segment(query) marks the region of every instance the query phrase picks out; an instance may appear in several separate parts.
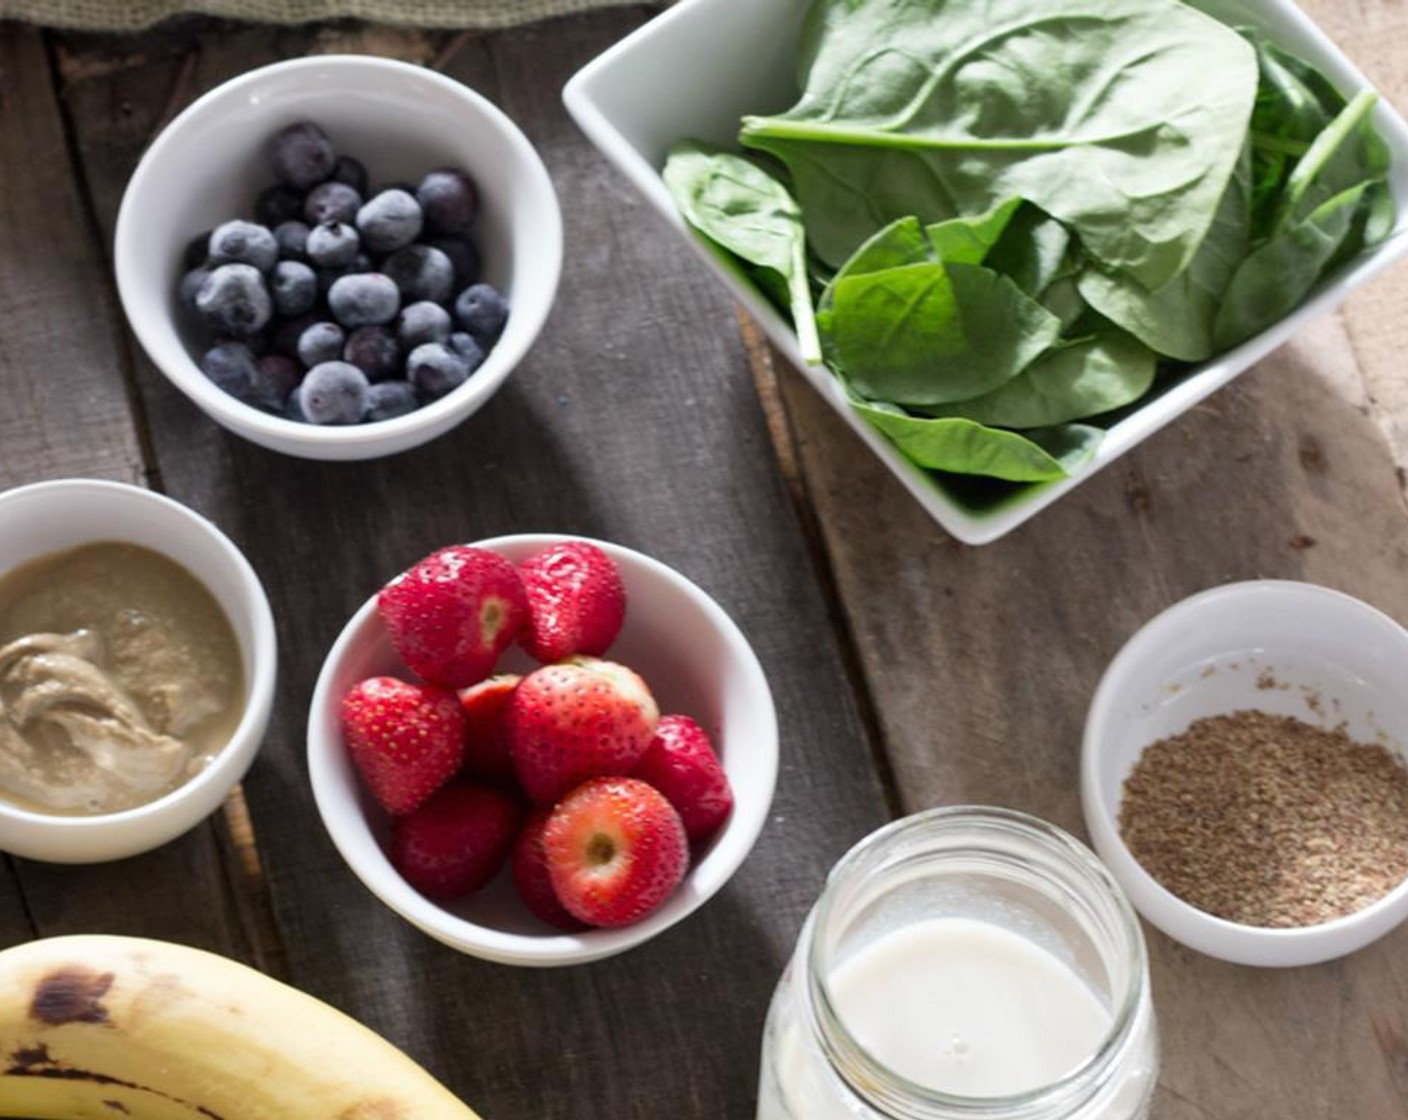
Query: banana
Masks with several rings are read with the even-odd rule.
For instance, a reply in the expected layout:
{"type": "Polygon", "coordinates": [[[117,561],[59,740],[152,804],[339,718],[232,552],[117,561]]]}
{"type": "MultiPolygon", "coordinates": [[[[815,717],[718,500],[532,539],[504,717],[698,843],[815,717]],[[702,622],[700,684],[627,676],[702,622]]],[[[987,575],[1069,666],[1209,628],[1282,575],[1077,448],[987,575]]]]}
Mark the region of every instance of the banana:
{"type": "Polygon", "coordinates": [[[224,957],[161,941],[103,935],[85,935],[37,940],[0,952],[0,1116],[73,1120],[477,1120],[476,1114],[391,1043],[321,1001],[224,957]]]}

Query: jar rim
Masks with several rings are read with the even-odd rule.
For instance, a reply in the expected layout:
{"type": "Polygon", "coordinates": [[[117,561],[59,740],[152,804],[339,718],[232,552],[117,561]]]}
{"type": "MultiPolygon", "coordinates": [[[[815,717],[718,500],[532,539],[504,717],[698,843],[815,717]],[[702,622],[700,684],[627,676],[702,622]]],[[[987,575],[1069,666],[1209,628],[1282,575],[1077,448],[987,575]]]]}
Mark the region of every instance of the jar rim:
{"type": "MultiPolygon", "coordinates": [[[[1046,1104],[1057,1104],[1089,1082],[1093,1094],[1103,1082],[1097,1075],[1112,1066],[1125,1049],[1134,1030],[1147,987],[1147,952],[1139,921],[1129,901],[1106,867],[1087,846],[1059,827],[1025,813],[1001,807],[962,805],[930,809],[892,821],[857,842],[834,866],[803,934],[807,941],[807,980],[804,986],[819,1013],[813,1021],[831,1029],[817,1029],[823,1050],[849,1088],[870,1104],[876,1088],[884,1089],[887,1104],[911,1103],[954,1116],[999,1118],[1008,1114],[1029,1114],[1046,1104]],[[1129,959],[1128,979],[1102,1040],[1083,1061],[1056,1080],[1019,1093],[996,1096],[969,1096],[941,1091],[916,1082],[883,1064],[853,1036],[838,1013],[830,989],[822,937],[817,934],[830,926],[839,897],[836,887],[877,849],[909,835],[959,826],[986,828],[1037,843],[1069,860],[1074,871],[1107,895],[1118,918],[1118,930],[1129,959]],[[842,1057],[861,1069],[867,1085],[858,1086],[842,1057]]],[[[975,846],[964,850],[970,853],[984,850],[975,846]]]]}

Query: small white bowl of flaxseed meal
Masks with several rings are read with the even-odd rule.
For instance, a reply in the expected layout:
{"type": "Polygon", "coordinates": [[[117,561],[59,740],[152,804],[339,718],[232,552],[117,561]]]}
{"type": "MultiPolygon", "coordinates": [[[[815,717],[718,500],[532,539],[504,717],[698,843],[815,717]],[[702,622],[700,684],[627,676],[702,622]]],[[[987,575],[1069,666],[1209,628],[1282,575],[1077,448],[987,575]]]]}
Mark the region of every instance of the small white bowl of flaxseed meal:
{"type": "Polygon", "coordinates": [[[1268,580],[1225,585],[1188,598],[1157,616],[1131,637],[1106,670],[1089,709],[1083,740],[1082,795],[1085,818],[1095,849],[1145,918],[1171,937],[1208,955],[1251,966],[1297,966],[1333,959],[1365,946],[1408,918],[1408,633],[1389,616],[1350,596],[1311,584],[1268,580]]]}

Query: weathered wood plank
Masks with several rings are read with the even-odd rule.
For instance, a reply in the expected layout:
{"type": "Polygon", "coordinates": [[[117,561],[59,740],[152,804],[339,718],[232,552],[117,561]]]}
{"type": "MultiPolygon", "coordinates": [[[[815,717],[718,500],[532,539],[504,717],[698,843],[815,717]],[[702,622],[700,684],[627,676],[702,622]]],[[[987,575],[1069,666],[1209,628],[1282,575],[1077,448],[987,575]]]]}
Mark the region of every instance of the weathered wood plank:
{"type": "MultiPolygon", "coordinates": [[[[145,474],[139,430],[129,399],[119,312],[101,250],[70,159],[44,41],[35,31],[0,24],[0,306],[3,310],[0,345],[0,486],[80,474],[141,483],[145,474]]],[[[233,921],[231,898],[214,831],[208,824],[156,853],[116,866],[57,868],[18,859],[7,865],[0,912],[11,910],[23,896],[24,913],[0,918],[0,945],[31,936],[98,929],[178,938],[240,956],[248,951],[233,921]]]]}
{"type": "MultiPolygon", "coordinates": [[[[158,462],[172,492],[213,517],[245,548],[268,586],[281,630],[281,683],[274,728],[245,786],[293,980],[357,1015],[406,1048],[486,1114],[494,1117],[752,1115],[762,1019],[771,990],[827,866],[885,814],[828,619],[773,457],[726,301],[569,123],[557,97],[562,83],[578,66],[645,18],[644,9],[570,19],[467,43],[449,70],[500,101],[540,148],[557,184],[567,223],[567,265],[557,311],[537,347],[492,403],[457,432],[388,462],[337,465],[296,462],[227,437],[147,370],[138,371],[158,462]],[[552,529],[616,539],[670,562],[712,593],[743,624],[769,673],[783,726],[783,768],[773,820],[751,860],[722,894],[682,926],[624,957],[583,968],[540,973],[484,964],[442,949],[392,917],[353,880],[316,824],[302,756],[304,714],[320,659],[347,615],[388,576],[438,544],[527,529],[552,529]]],[[[78,141],[100,210],[110,210],[145,138],[118,130],[112,107],[128,99],[134,114],[151,112],[141,66],[73,86],[70,95],[78,141]]],[[[297,50],[298,38],[258,37],[202,37],[193,86],[297,50]]]]}

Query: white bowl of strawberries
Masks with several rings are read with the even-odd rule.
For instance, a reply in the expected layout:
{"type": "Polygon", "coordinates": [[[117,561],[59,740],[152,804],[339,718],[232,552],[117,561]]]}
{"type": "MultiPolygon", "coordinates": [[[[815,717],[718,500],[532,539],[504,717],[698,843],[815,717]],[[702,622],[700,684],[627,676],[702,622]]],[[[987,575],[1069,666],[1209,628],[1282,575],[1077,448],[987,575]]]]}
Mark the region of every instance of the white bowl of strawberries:
{"type": "Polygon", "coordinates": [[[778,763],[777,719],[763,670],[743,634],[717,603],[678,572],[640,553],[606,542],[552,535],[518,535],[440,549],[397,576],[353,616],[329,653],[313,693],[308,733],[310,774],[316,803],[330,836],[353,871],[378,898],[426,933],[462,952],[502,963],[553,967],[599,959],[634,947],[687,916],[721,888],[754,846],[771,804],[778,763]]]}

